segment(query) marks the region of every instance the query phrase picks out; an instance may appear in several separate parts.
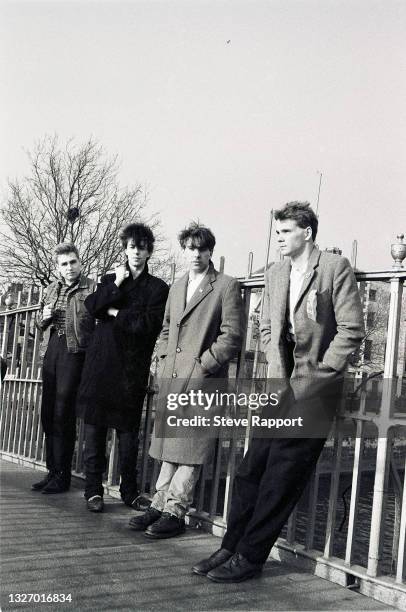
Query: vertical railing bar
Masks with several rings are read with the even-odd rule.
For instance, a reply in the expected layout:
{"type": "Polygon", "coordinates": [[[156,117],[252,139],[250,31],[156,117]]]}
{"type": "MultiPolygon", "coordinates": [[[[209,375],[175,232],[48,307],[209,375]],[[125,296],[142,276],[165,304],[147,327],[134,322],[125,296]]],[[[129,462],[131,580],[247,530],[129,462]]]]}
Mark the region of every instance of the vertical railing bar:
{"type": "MultiPolygon", "coordinates": [[[[355,540],[355,528],[362,472],[362,461],[364,442],[364,421],[357,421],[356,428],[356,434],[354,450],[354,456],[352,480],[350,506],[348,520],[348,526],[345,557],[345,563],[351,566],[353,554],[353,547],[355,540]]],[[[366,392],[363,390],[364,400],[365,401],[366,392]]]]}
{"type": "Polygon", "coordinates": [[[2,399],[1,412],[2,416],[1,427],[2,425],[1,434],[1,449],[5,451],[6,449],[6,441],[8,437],[8,431],[10,412],[11,381],[5,380],[3,384],[2,395],[2,399]]]}
{"type": "Polygon", "coordinates": [[[207,480],[207,471],[208,467],[207,464],[203,464],[201,471],[200,478],[200,483],[198,499],[197,501],[196,508],[197,511],[200,512],[203,510],[205,489],[207,480]]]}
{"type": "Polygon", "coordinates": [[[19,437],[17,449],[17,454],[22,455],[21,449],[24,442],[24,436],[23,434],[25,430],[26,418],[27,414],[26,413],[26,402],[27,384],[25,381],[21,381],[21,391],[20,414],[20,420],[19,437]]]}
{"type": "Polygon", "coordinates": [[[15,313],[14,330],[13,338],[12,353],[10,369],[10,373],[15,376],[16,367],[17,355],[17,351],[19,332],[19,323],[21,316],[18,312],[15,313]]]}
{"type": "Polygon", "coordinates": [[[46,461],[46,447],[45,434],[42,428],[42,425],[40,421],[39,422],[40,443],[39,451],[40,449],[40,460],[44,462],[46,461]]]}
{"type": "Polygon", "coordinates": [[[35,383],[34,390],[33,413],[33,418],[31,428],[31,436],[29,452],[29,457],[31,458],[36,457],[37,441],[38,416],[38,412],[39,398],[41,394],[40,382],[35,383]]]}
{"type": "Polygon", "coordinates": [[[406,571],[406,556],[405,552],[406,544],[406,458],[405,460],[404,472],[403,493],[401,515],[400,526],[400,530],[398,550],[397,559],[396,578],[396,582],[401,583],[403,582],[403,576],[406,571]]]}
{"type": "Polygon", "coordinates": [[[77,428],[77,449],[75,466],[75,470],[78,474],[83,472],[83,454],[84,436],[85,430],[84,423],[83,419],[78,419],[77,428]]]}
{"type": "MultiPolygon", "coordinates": [[[[24,456],[28,456],[29,445],[30,435],[30,431],[32,426],[33,408],[33,399],[34,387],[35,383],[31,382],[28,383],[29,387],[28,389],[27,412],[27,417],[24,438],[24,451],[23,449],[24,456]]],[[[29,377],[31,372],[31,368],[27,368],[27,376],[29,377]]]]}
{"type": "Polygon", "coordinates": [[[7,351],[9,334],[9,314],[5,310],[4,317],[4,322],[3,333],[1,349],[1,354],[4,359],[6,359],[7,355],[7,351]]]}
{"type": "Polygon", "coordinates": [[[307,515],[308,517],[308,526],[306,530],[305,549],[313,549],[315,528],[315,524],[317,505],[319,485],[320,463],[318,460],[312,477],[310,481],[309,492],[309,498],[307,515]]]}
{"type": "Polygon", "coordinates": [[[369,547],[367,572],[369,576],[375,577],[378,575],[382,551],[384,532],[383,527],[389,472],[390,450],[389,438],[393,433],[389,430],[388,432],[389,418],[392,412],[394,393],[396,382],[397,361],[399,344],[399,333],[402,304],[403,280],[395,277],[390,279],[390,298],[384,366],[384,376],[380,416],[388,419],[387,426],[383,423],[379,426],[378,437],[376,468],[372,506],[371,530],[369,547]]]}
{"type": "MultiPolygon", "coordinates": [[[[152,427],[152,418],[153,404],[155,396],[154,392],[148,390],[146,400],[145,414],[142,443],[142,454],[141,477],[141,483],[140,488],[141,492],[146,492],[146,486],[148,467],[148,453],[152,427]]],[[[149,388],[152,389],[153,384],[153,380],[150,378],[149,388]]]]}
{"type": "Polygon", "coordinates": [[[150,494],[153,494],[155,491],[155,487],[160,467],[160,463],[158,460],[154,460],[152,473],[151,477],[150,488],[150,494]]]}
{"type": "Polygon", "coordinates": [[[15,422],[15,408],[18,396],[17,389],[17,381],[13,379],[13,391],[11,404],[10,421],[8,435],[8,440],[6,448],[7,452],[12,452],[12,443],[14,434],[15,422]]]}
{"type": "Polygon", "coordinates": [[[20,374],[22,378],[26,378],[27,349],[28,345],[29,333],[31,312],[27,311],[25,314],[24,325],[24,332],[23,339],[20,356],[21,356],[20,363],[20,374]]]}
{"type": "Polygon", "coordinates": [[[108,475],[107,484],[111,486],[117,484],[117,477],[118,455],[118,440],[115,428],[112,432],[111,446],[109,458],[108,471],[108,475]]]}
{"type": "Polygon", "coordinates": [[[336,425],[334,439],[333,464],[332,462],[331,479],[328,513],[327,517],[326,534],[324,553],[325,558],[332,556],[334,541],[334,531],[338,491],[340,478],[341,466],[342,440],[343,435],[341,428],[336,425]]]}
{"type": "Polygon", "coordinates": [[[214,468],[213,481],[210,506],[210,511],[209,509],[210,516],[215,516],[217,513],[217,507],[219,491],[219,487],[221,471],[222,447],[222,439],[220,436],[217,440],[217,447],[216,451],[214,468]]]}
{"type": "Polygon", "coordinates": [[[289,544],[293,544],[295,540],[297,517],[298,506],[296,505],[290,516],[288,520],[287,529],[287,533],[286,540],[289,544]]]}
{"type": "Polygon", "coordinates": [[[382,529],[383,525],[389,475],[390,447],[389,432],[383,432],[379,431],[378,436],[376,466],[372,506],[371,524],[367,574],[375,578],[378,574],[381,557],[384,533],[382,529]]]}
{"type": "MultiPolygon", "coordinates": [[[[235,463],[237,447],[238,435],[237,429],[233,428],[230,442],[229,457],[227,468],[225,491],[223,514],[223,519],[226,523],[231,502],[232,490],[235,471],[235,463]]],[[[246,352],[247,324],[246,324],[243,336],[242,349],[237,367],[237,378],[236,383],[238,388],[238,379],[243,377],[246,352]]],[[[250,305],[251,291],[249,287],[244,290],[243,300],[246,320],[248,323],[250,305]]],[[[235,406],[235,412],[237,418],[239,411],[239,406],[235,406]]]]}

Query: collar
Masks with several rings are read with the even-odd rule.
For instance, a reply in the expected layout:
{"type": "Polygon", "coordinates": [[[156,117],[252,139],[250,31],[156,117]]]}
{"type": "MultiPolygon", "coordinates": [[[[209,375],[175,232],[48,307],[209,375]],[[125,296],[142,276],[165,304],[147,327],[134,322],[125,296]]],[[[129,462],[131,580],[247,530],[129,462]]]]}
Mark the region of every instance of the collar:
{"type": "Polygon", "coordinates": [[[305,267],[300,269],[294,266],[292,260],[290,260],[290,265],[291,271],[297,274],[304,275],[310,271],[317,266],[320,254],[319,250],[315,245],[309,255],[307,262],[305,267]]]}

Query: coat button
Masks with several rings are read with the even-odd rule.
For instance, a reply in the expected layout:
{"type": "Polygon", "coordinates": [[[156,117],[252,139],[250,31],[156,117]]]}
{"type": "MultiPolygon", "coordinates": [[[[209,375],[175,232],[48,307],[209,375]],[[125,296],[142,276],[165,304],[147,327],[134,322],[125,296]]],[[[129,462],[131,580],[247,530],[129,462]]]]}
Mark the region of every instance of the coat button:
{"type": "Polygon", "coordinates": [[[175,378],[177,377],[177,373],[175,372],[173,372],[172,377],[175,378]]]}
{"type": "Polygon", "coordinates": [[[181,348],[179,347],[177,347],[176,350],[177,353],[180,353],[181,352],[181,348]]]}

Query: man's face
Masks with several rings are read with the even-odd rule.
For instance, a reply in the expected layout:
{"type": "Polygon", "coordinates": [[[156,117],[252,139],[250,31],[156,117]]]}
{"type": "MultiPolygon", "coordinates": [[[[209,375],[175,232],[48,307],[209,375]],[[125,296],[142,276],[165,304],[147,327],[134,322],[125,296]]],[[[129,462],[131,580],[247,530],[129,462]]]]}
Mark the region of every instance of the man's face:
{"type": "Polygon", "coordinates": [[[285,220],[276,220],[276,232],[278,240],[278,245],[283,255],[287,255],[293,257],[297,256],[304,252],[306,245],[311,239],[312,234],[310,227],[304,228],[300,228],[294,220],[289,219],[285,220]]]}
{"type": "Polygon", "coordinates": [[[147,248],[146,244],[143,242],[141,242],[138,247],[133,239],[128,240],[125,252],[128,258],[128,261],[130,268],[136,269],[140,270],[143,269],[147,260],[150,255],[147,248]]]}
{"type": "Polygon", "coordinates": [[[62,254],[58,255],[57,260],[57,265],[58,271],[64,280],[66,284],[70,285],[76,281],[80,275],[81,271],[81,264],[78,258],[75,253],[71,252],[72,253],[62,254]]]}
{"type": "Polygon", "coordinates": [[[184,251],[188,264],[189,270],[198,273],[203,272],[208,266],[211,258],[212,252],[208,248],[204,247],[199,247],[194,244],[192,238],[187,241],[184,251]]]}

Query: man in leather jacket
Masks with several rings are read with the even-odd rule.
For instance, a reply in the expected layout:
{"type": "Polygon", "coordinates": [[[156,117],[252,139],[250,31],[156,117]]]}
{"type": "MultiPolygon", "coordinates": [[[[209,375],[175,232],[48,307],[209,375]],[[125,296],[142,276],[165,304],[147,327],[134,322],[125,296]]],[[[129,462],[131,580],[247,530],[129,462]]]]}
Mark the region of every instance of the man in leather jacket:
{"type": "Polygon", "coordinates": [[[84,299],[95,290],[96,282],[81,275],[81,265],[77,248],[71,243],[60,243],[55,250],[56,261],[60,279],[53,282],[46,288],[36,324],[43,332],[40,354],[43,359],[41,421],[45,435],[47,476],[32,485],[32,490],[47,494],[64,492],[70,488],[71,466],[76,434],[76,422],[75,407],[77,390],[80,382],[86,347],[94,328],[94,319],[84,306],[84,299]]]}

